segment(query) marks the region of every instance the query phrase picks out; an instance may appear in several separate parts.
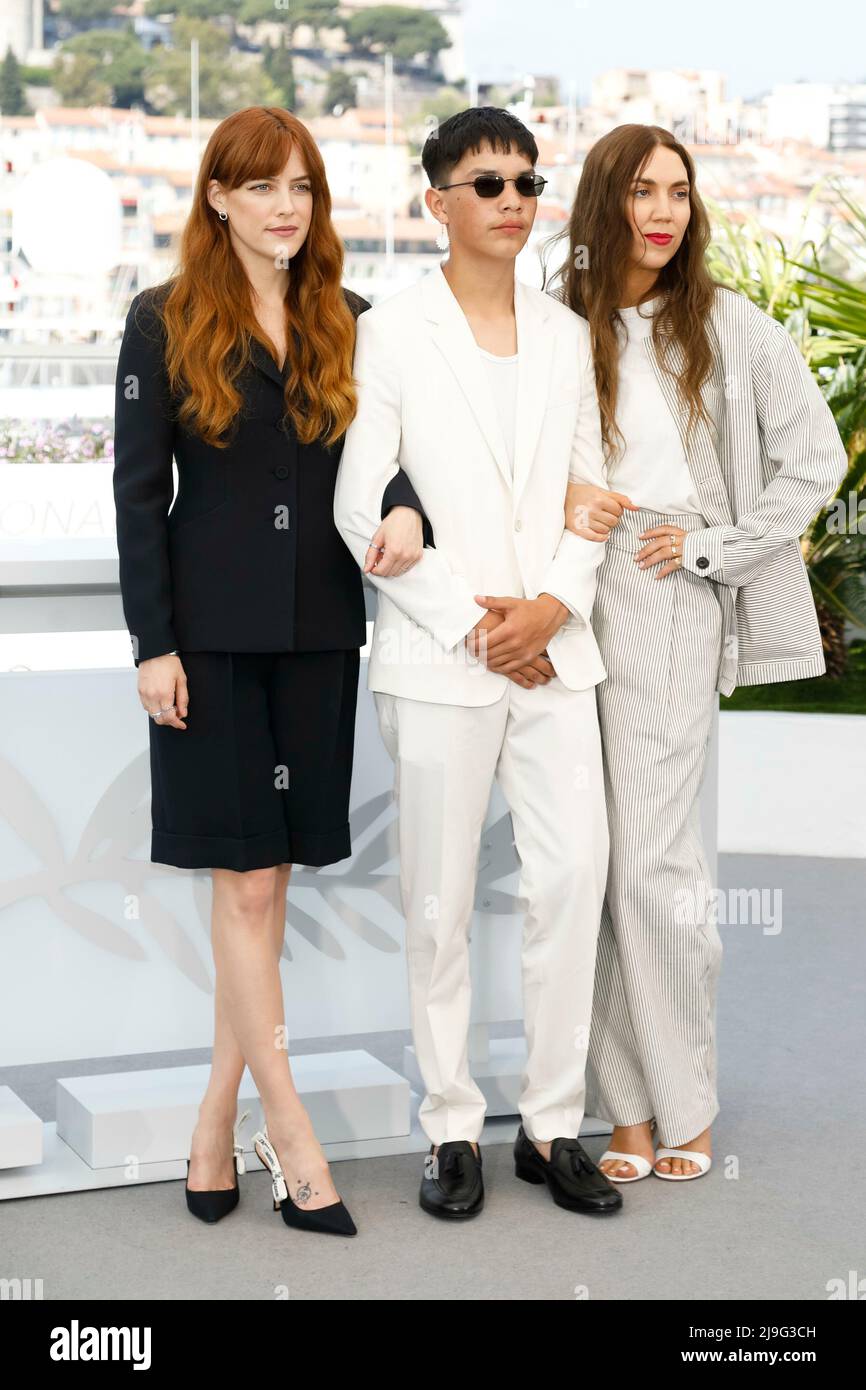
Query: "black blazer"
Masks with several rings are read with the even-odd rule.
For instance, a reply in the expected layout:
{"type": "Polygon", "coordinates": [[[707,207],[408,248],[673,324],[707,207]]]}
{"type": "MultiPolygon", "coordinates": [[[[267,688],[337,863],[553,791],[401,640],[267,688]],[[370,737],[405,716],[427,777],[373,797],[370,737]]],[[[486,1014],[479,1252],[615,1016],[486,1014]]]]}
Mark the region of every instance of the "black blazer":
{"type": "MultiPolygon", "coordinates": [[[[139,292],[130,306],[118,360],[116,384],[114,489],[121,596],[135,663],[176,649],[235,651],[337,650],[361,646],[367,642],[362,574],[333,522],[333,495],[343,442],[301,444],[284,410],[284,376],[262,344],[252,342],[253,363],[236,381],[244,400],[226,449],[214,448],[176,422],[177,399],[170,394],[164,360],[165,331],[158,313],[160,288],[139,292]],[[178,466],[178,495],[172,508],[172,456],[178,466]]],[[[383,495],[382,516],[398,503],[422,510],[407,475],[400,470],[383,495]]],[[[343,289],[355,317],[370,306],[366,300],[343,289]]],[[[425,538],[433,540],[428,521],[424,518],[425,538]]]]}

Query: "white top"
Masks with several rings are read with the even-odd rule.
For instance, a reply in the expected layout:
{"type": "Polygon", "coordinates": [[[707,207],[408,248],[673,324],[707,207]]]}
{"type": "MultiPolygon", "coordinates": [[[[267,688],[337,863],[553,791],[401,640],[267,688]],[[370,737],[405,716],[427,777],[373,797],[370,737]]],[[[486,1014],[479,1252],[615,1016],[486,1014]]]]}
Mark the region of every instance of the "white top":
{"type": "Polygon", "coordinates": [[[624,321],[625,332],[617,325],[621,344],[616,419],[625,441],[623,455],[607,466],[608,488],[628,495],[637,505],[662,512],[702,514],[701,503],[692,480],[677,423],[668,406],[647,355],[651,350],[652,315],[661,303],[661,295],[639,305],[617,310],[624,321]]]}
{"type": "Polygon", "coordinates": [[[479,346],[478,351],[487,364],[487,371],[494,397],[497,414],[502,426],[509,466],[513,478],[516,404],[517,392],[518,353],[511,356],[501,356],[493,354],[479,346]]]}

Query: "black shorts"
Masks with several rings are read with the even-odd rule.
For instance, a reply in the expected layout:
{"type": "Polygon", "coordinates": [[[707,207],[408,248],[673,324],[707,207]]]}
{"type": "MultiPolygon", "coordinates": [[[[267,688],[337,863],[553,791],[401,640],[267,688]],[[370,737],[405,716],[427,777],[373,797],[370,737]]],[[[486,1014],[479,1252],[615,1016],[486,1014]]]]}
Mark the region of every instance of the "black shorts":
{"type": "Polygon", "coordinates": [[[251,653],[178,651],[188,680],[189,708],[183,730],[150,719],[152,861],[187,868],[227,868],[241,871],[286,863],[322,866],[351,856],[349,806],[360,654],[357,648],[339,651],[251,653]]]}

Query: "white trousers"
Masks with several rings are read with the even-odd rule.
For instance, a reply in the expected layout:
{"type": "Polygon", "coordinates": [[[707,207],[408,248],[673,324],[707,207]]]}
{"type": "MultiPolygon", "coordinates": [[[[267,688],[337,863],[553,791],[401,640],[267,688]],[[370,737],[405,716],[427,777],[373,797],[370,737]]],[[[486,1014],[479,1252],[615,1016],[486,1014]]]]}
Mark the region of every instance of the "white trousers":
{"type": "Polygon", "coordinates": [[[608,865],[609,838],[595,688],[572,692],[558,678],[528,691],[510,680],[498,702],[479,707],[435,703],[375,692],[381,734],[395,765],[401,896],[405,918],[412,1032],[426,1093],[419,1111],[420,1123],[433,1144],[459,1139],[478,1141],[484,1122],[485,1098],[470,1074],[468,1059],[471,992],[469,946],[480,842],[494,776],[508,805],[521,869],[519,895],[526,912],[522,942],[522,988],[527,1057],[518,1104],[528,1137],[541,1141],[577,1134],[584,1115],[585,1075],[598,933],[608,865]]]}

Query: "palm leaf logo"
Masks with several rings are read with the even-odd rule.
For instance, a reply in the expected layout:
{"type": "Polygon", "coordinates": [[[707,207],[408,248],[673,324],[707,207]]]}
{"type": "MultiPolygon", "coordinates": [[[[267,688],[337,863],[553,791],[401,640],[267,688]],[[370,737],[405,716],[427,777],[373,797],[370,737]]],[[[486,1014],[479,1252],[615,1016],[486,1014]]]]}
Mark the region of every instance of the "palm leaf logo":
{"type": "MultiPolygon", "coordinates": [[[[138,937],[143,933],[194,986],[210,994],[213,990],[209,948],[203,955],[180,919],[163,905],[148,885],[179,876],[192,878],[193,900],[202,936],[208,941],[211,896],[202,872],[156,863],[136,855],[150,850],[150,753],[145,750],[118,773],[95,804],[72,858],[67,857],[53,813],[19,769],[0,756],[7,826],[37,857],[40,867],[0,884],[0,910],[27,897],[41,897],[70,929],[91,945],[130,960],[147,961],[148,954],[138,937]],[[118,882],[124,902],[130,897],[137,903],[136,930],[75,901],[68,893],[79,884],[118,882]]],[[[397,857],[397,809],[348,860],[320,868],[297,865],[293,868],[287,898],[287,937],[281,954],[291,962],[289,939],[292,931],[333,961],[343,961],[347,955],[333,921],[374,950],[394,954],[402,949],[400,940],[377,921],[380,902],[401,915],[399,875],[385,869],[397,857]]],[[[523,909],[515,895],[491,886],[520,866],[513,844],[510,817],[507,812],[484,831],[474,905],[479,912],[510,915],[523,909]]],[[[394,803],[391,789],[378,793],[356,807],[350,818],[352,845],[358,844],[394,803]]]]}

